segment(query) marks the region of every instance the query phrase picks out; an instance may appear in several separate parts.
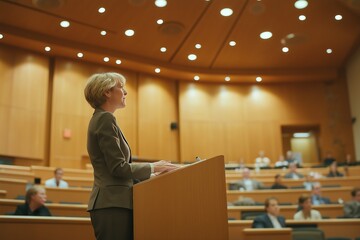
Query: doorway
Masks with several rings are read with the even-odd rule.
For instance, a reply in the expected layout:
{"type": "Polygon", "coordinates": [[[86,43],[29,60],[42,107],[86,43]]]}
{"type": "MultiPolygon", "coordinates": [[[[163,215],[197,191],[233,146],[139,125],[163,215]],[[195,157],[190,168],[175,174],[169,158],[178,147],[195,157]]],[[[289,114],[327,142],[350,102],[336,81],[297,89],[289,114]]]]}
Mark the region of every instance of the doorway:
{"type": "Polygon", "coordinates": [[[318,140],[319,139],[320,129],[319,125],[281,125],[282,141],[283,151],[284,155],[289,150],[293,152],[294,156],[298,161],[304,165],[318,164],[320,159],[319,152],[320,154],[318,140]]]}

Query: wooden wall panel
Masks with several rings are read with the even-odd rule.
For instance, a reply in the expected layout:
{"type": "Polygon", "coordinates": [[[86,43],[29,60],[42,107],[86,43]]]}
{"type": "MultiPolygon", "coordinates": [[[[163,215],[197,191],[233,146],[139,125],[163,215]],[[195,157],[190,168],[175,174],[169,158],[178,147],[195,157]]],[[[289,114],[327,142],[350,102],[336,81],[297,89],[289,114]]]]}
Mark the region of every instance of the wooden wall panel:
{"type": "Polygon", "coordinates": [[[170,127],[171,122],[175,122],[178,123],[177,93],[176,82],[172,81],[168,81],[151,76],[145,75],[140,75],[139,81],[138,92],[138,153],[142,158],[157,159],[162,159],[174,161],[179,161],[179,151],[178,130],[171,130],[170,127]]]}
{"type": "Polygon", "coordinates": [[[48,88],[49,63],[48,58],[25,51],[3,46],[0,46],[0,106],[1,120],[0,129],[0,155],[6,155],[34,159],[43,159],[45,152],[47,98],[48,88]]]}
{"type": "Polygon", "coordinates": [[[321,130],[319,143],[321,148],[332,150],[335,157],[342,161],[345,154],[354,152],[351,127],[349,123],[350,114],[347,99],[347,93],[344,89],[345,81],[338,80],[330,84],[326,83],[270,84],[243,85],[194,83],[180,83],[179,92],[179,106],[180,124],[185,128],[180,128],[182,161],[191,161],[195,155],[203,154],[204,159],[219,151],[225,155],[226,162],[238,162],[242,159],[247,163],[252,163],[260,150],[264,150],[267,156],[271,158],[272,162],[276,162],[282,150],[281,125],[320,125],[321,130]],[[224,129],[223,124],[232,126],[224,129]],[[196,143],[192,140],[196,135],[196,143]],[[225,140],[231,138],[231,143],[225,140]]]}

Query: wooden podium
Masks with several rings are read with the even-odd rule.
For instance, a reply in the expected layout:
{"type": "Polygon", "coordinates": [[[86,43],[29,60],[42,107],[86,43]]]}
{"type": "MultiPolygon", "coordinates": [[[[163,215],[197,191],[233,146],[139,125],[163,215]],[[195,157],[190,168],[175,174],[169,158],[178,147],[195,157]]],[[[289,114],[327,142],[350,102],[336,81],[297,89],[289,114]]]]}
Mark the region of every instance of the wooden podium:
{"type": "Polygon", "coordinates": [[[228,240],[227,203],[225,181],[224,160],[224,156],[218,156],[210,159],[203,160],[174,171],[156,177],[137,184],[133,187],[134,207],[134,240],[193,240],[228,240]]]}

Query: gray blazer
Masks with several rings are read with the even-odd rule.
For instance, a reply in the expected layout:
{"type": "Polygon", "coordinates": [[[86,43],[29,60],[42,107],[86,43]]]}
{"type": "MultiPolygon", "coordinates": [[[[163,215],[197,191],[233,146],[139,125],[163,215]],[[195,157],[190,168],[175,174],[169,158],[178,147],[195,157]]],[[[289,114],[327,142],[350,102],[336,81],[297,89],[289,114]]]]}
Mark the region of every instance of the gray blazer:
{"type": "Polygon", "coordinates": [[[90,121],[88,129],[87,149],[94,171],[94,184],[88,204],[88,211],[105,208],[118,207],[132,209],[133,197],[132,190],[133,184],[133,180],[136,179],[141,181],[149,178],[151,174],[151,168],[150,164],[144,163],[131,163],[131,150],[126,140],[117,124],[113,114],[98,108],[95,111],[90,121]]]}

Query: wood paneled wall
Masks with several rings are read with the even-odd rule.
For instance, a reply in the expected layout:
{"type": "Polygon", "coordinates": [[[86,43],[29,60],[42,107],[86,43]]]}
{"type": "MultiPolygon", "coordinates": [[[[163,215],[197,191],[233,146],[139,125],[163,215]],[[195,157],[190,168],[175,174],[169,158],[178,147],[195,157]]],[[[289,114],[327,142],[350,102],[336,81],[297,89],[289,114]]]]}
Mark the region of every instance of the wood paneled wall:
{"type": "Polygon", "coordinates": [[[320,146],[323,151],[331,150],[337,159],[344,160],[346,152],[353,153],[352,131],[350,121],[350,115],[345,80],[341,79],[331,83],[312,83],[236,85],[226,84],[189,83],[181,82],[179,89],[180,141],[182,160],[191,160],[198,155],[203,158],[224,153],[226,161],[253,163],[259,150],[264,150],[274,163],[282,152],[281,131],[281,125],[320,125],[320,146]]]}
{"type": "Polygon", "coordinates": [[[117,120],[132,148],[133,154],[142,158],[161,159],[176,161],[193,161],[196,156],[207,158],[217,155],[225,155],[226,162],[238,162],[242,159],[251,164],[259,151],[263,149],[274,162],[282,152],[281,125],[320,125],[319,143],[323,152],[331,149],[336,158],[343,160],[345,154],[354,152],[348,97],[345,78],[326,83],[238,84],[222,84],[194,82],[179,82],[120,69],[113,69],[80,61],[55,58],[50,62],[49,57],[35,54],[1,45],[0,50],[0,135],[0,155],[13,156],[21,160],[22,164],[28,159],[40,159],[39,165],[60,166],[70,168],[82,167],[81,157],[87,154],[86,145],[86,137],[87,127],[93,111],[84,98],[83,91],[86,80],[93,72],[116,71],[124,74],[127,79],[127,107],[115,113],[117,120]],[[179,130],[170,130],[170,122],[179,123],[179,130]],[[63,137],[66,130],[72,134],[70,138],[63,137]]]}
{"type": "Polygon", "coordinates": [[[48,58],[17,49],[0,47],[0,144],[0,155],[23,157],[31,159],[44,159],[44,147],[46,143],[46,135],[47,123],[46,119],[47,109],[47,101],[49,69],[49,62],[48,58]]]}

